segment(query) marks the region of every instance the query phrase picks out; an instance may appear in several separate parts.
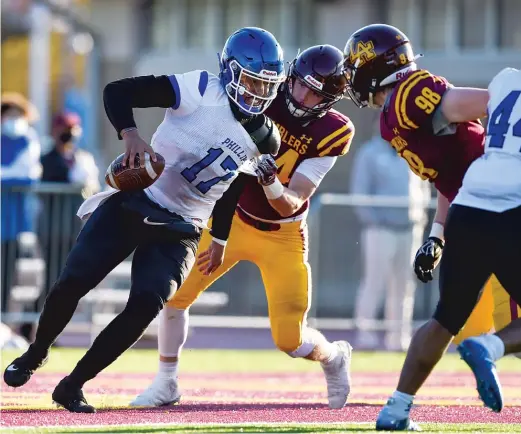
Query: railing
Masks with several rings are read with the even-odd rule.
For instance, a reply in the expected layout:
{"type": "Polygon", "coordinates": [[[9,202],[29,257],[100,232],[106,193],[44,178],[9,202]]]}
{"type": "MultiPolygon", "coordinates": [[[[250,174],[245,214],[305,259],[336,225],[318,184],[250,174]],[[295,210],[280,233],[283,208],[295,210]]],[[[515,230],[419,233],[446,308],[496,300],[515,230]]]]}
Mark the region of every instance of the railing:
{"type": "MultiPolygon", "coordinates": [[[[310,232],[310,259],[313,283],[313,302],[309,315],[310,323],[322,328],[343,330],[354,329],[353,308],[361,274],[361,259],[359,237],[361,226],[354,213],[354,207],[361,206],[397,208],[409,206],[409,198],[336,194],[322,194],[314,197],[309,218],[310,232]]],[[[36,303],[25,308],[25,312],[12,312],[3,318],[4,322],[11,319],[15,322],[36,320],[46,292],[59,273],[80,229],[80,220],[74,215],[82,200],[81,189],[76,186],[60,184],[36,184],[32,186],[3,189],[2,195],[31,194],[38,199],[40,211],[35,220],[36,245],[32,249],[24,247],[24,257],[18,259],[18,266],[9,271],[18,273],[13,279],[13,285],[40,287],[42,294],[36,303]]],[[[228,303],[212,315],[198,317],[192,324],[207,327],[268,328],[266,299],[259,273],[250,265],[242,264],[213,285],[211,290],[228,294],[228,303]]],[[[420,321],[430,316],[437,300],[437,280],[427,285],[417,283],[415,318],[420,321]]],[[[112,273],[113,279],[108,287],[128,289],[130,280],[130,264],[126,262],[112,273]],[[124,288],[116,283],[126,281],[124,288]]],[[[392,326],[389,322],[379,320],[367,325],[368,329],[382,330],[392,326]]],[[[435,209],[435,200],[428,205],[430,209],[435,209]]]]}
{"type": "MultiPolygon", "coordinates": [[[[374,207],[391,209],[408,208],[411,204],[409,197],[359,195],[334,193],[325,193],[316,196],[313,200],[309,218],[310,248],[309,259],[312,271],[312,281],[313,289],[312,306],[308,314],[310,323],[327,329],[354,329],[358,327],[353,318],[354,302],[359,285],[363,263],[359,235],[363,227],[354,213],[354,207],[374,207]],[[333,309],[334,304],[338,305],[340,309],[333,309]]],[[[418,281],[415,297],[415,317],[420,323],[431,315],[436,304],[438,296],[437,285],[437,278],[428,284],[423,284],[418,281]]],[[[382,330],[398,325],[391,321],[376,320],[363,325],[365,329],[382,330]]],[[[436,200],[432,199],[427,205],[429,212],[429,222],[426,226],[427,232],[436,207],[436,200]]]]}
{"type": "MultiPolygon", "coordinates": [[[[13,286],[21,285],[31,287],[38,287],[42,295],[38,299],[34,309],[40,310],[46,293],[57,278],[81,227],[81,222],[75,215],[77,209],[84,199],[82,187],[74,184],[48,183],[36,183],[27,185],[8,183],[2,183],[2,244],[9,244],[10,261],[2,263],[7,267],[1,273],[6,276],[2,283],[9,281],[11,288],[2,288],[2,293],[9,293],[13,286]]],[[[4,298],[2,310],[6,308],[4,298]]]]}

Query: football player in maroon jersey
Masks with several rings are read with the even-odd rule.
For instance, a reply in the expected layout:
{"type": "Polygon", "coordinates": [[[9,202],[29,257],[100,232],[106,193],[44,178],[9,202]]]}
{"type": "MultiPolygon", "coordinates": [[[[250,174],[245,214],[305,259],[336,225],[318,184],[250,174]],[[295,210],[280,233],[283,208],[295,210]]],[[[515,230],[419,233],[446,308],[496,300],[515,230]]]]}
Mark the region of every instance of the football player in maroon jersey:
{"type": "Polygon", "coordinates": [[[273,339],[278,348],[292,357],[303,358],[320,362],[326,378],[330,408],[340,408],[345,405],[350,391],[349,367],[352,347],[346,342],[329,342],[322,334],[306,325],[306,318],[311,299],[311,279],[308,258],[308,237],[306,221],[309,199],[338,158],[348,152],[354,133],[354,126],[347,117],[331,108],[345,94],[347,82],[342,51],[328,44],[309,48],[300,53],[290,66],[287,81],[267,114],[277,125],[281,134],[282,144],[275,163],[267,158],[257,170],[258,178],[245,175],[242,193],[230,207],[231,233],[228,222],[219,217],[226,214],[215,210],[211,233],[206,232],[203,236],[200,250],[200,270],[194,269],[160,316],[159,336],[160,367],[156,378],[150,387],[133,401],[130,405],[155,406],[177,401],[180,395],[177,383],[177,366],[179,354],[186,338],[188,315],[188,309],[202,292],[240,261],[247,260],[257,265],[260,269],[266,292],[273,339]],[[226,256],[223,250],[227,239],[226,256]]]}
{"type": "MultiPolygon", "coordinates": [[[[432,279],[433,270],[439,261],[444,244],[444,225],[450,203],[456,195],[461,185],[466,170],[475,159],[482,155],[485,131],[478,119],[486,115],[488,92],[483,89],[453,87],[446,79],[417,68],[415,61],[419,56],[414,55],[410,41],[404,33],[389,25],[375,24],[359,29],[349,39],[345,47],[346,65],[350,73],[350,98],[360,107],[368,106],[381,109],[381,135],[408,163],[412,171],[423,179],[432,182],[438,191],[438,205],[430,237],[419,250],[414,261],[414,268],[419,279],[425,282],[432,279]]],[[[440,300],[432,319],[418,330],[412,340],[397,388],[377,419],[377,429],[394,430],[415,430],[418,426],[409,419],[409,412],[415,395],[456,334],[460,331],[475,305],[476,300],[468,297],[463,288],[461,292],[453,294],[440,293],[440,300]]]]}

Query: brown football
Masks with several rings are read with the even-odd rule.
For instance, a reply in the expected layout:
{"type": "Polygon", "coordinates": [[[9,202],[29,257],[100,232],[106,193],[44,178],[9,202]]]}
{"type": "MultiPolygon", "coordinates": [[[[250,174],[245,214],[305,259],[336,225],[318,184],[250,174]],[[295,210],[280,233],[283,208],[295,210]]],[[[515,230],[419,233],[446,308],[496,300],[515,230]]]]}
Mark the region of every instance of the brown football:
{"type": "Polygon", "coordinates": [[[163,156],[157,153],[155,154],[157,158],[156,162],[152,161],[149,154],[145,153],[145,167],[141,168],[139,161],[139,154],[135,158],[135,168],[131,169],[127,163],[127,167],[122,165],[124,154],[119,155],[108,167],[105,176],[105,180],[108,185],[116,189],[123,191],[133,191],[145,189],[151,185],[159,178],[165,167],[165,160],[163,156]]]}

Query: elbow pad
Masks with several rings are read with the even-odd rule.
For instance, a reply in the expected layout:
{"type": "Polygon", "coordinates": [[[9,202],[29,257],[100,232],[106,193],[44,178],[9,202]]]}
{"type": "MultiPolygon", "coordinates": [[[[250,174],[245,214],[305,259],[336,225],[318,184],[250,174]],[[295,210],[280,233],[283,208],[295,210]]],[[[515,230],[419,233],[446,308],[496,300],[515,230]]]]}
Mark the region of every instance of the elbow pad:
{"type": "Polygon", "coordinates": [[[281,137],[278,128],[272,120],[264,115],[264,122],[259,128],[252,132],[250,132],[250,136],[261,154],[266,154],[277,155],[280,148],[281,142],[281,137]]]}

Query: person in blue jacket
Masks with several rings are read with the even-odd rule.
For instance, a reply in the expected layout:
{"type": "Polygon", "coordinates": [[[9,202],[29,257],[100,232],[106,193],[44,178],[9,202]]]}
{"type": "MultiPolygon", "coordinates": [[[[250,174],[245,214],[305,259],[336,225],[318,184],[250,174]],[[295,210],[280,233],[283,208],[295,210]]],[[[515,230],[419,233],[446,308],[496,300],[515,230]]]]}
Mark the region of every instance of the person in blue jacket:
{"type": "Polygon", "coordinates": [[[17,255],[17,240],[20,233],[34,231],[35,208],[30,196],[24,189],[28,185],[39,179],[41,173],[40,156],[40,143],[36,132],[29,124],[37,119],[36,109],[32,105],[25,97],[17,93],[7,93],[2,95],[1,104],[1,200],[1,292],[1,311],[6,313],[10,290],[12,286],[17,255]]]}

